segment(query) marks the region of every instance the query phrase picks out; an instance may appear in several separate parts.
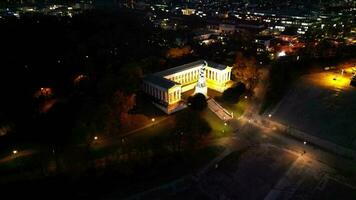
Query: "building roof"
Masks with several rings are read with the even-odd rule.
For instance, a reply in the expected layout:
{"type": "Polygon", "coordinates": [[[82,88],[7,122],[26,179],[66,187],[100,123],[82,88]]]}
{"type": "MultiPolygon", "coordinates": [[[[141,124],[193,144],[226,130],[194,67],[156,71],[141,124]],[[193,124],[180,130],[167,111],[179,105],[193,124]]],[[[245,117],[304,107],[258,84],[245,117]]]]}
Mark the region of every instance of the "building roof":
{"type": "Polygon", "coordinates": [[[204,64],[204,62],[207,62],[209,67],[215,68],[219,70],[223,70],[226,69],[227,66],[226,65],[218,64],[214,62],[202,60],[198,60],[198,61],[193,62],[182,65],[172,68],[162,71],[156,73],[153,75],[159,76],[163,76],[161,77],[167,76],[172,74],[177,73],[190,69],[200,66],[204,64]]]}
{"type": "Polygon", "coordinates": [[[161,87],[167,89],[174,87],[176,85],[180,85],[180,84],[175,82],[168,79],[166,79],[160,76],[158,76],[154,74],[152,74],[145,76],[143,79],[143,80],[151,83],[161,87]]]}
{"type": "Polygon", "coordinates": [[[209,67],[211,67],[219,70],[223,70],[227,68],[228,66],[221,64],[216,63],[211,61],[207,61],[209,67]]]}

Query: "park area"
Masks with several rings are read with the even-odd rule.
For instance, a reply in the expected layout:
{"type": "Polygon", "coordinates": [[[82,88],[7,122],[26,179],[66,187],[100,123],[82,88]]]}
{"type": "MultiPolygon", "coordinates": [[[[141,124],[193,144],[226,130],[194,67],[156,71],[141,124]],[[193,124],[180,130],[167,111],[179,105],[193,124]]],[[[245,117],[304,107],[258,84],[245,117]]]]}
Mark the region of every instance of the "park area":
{"type": "Polygon", "coordinates": [[[306,133],[355,150],[356,148],[356,125],[355,121],[356,117],[356,88],[350,85],[351,74],[347,69],[345,72],[335,71],[330,71],[302,76],[274,109],[271,113],[272,119],[292,128],[297,129],[306,133]]]}

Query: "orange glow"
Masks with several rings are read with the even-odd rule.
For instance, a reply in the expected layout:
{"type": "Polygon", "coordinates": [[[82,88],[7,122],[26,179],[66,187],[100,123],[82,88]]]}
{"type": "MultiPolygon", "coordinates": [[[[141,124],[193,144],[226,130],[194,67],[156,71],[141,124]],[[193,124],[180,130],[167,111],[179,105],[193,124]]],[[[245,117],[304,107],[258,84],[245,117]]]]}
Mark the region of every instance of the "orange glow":
{"type": "Polygon", "coordinates": [[[313,76],[313,79],[311,79],[311,82],[317,85],[322,86],[328,88],[332,88],[347,89],[345,88],[349,87],[350,81],[350,77],[345,75],[341,75],[341,73],[322,73],[318,74],[314,74],[313,76]]]}
{"type": "Polygon", "coordinates": [[[42,87],[33,95],[37,98],[41,96],[48,97],[54,94],[53,93],[53,92],[51,88],[47,87],[42,87]]]}
{"type": "Polygon", "coordinates": [[[73,81],[76,85],[77,84],[82,81],[86,79],[88,77],[85,75],[81,74],[76,77],[75,78],[73,81]]]}

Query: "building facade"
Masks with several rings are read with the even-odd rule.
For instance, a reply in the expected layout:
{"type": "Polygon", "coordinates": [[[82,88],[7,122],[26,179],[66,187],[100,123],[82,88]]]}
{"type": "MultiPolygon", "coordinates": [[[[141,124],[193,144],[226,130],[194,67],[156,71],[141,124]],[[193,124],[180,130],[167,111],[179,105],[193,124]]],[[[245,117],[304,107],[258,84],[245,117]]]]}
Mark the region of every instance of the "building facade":
{"type": "Polygon", "coordinates": [[[201,68],[205,63],[207,64],[205,68],[206,84],[208,88],[220,92],[222,92],[229,87],[229,83],[231,83],[231,67],[203,60],[193,62],[183,65],[145,76],[143,80],[142,88],[144,92],[153,97],[155,105],[168,114],[169,114],[182,109],[186,107],[185,103],[182,100],[182,93],[195,89],[199,76],[199,72],[201,68]]]}

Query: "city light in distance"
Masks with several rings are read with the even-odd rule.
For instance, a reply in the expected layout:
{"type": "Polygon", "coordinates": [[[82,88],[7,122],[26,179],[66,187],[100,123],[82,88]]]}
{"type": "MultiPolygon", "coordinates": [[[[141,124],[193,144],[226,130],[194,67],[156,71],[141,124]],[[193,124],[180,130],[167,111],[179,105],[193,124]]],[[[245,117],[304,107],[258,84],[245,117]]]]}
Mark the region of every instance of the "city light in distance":
{"type": "Polygon", "coordinates": [[[278,53],[277,56],[280,57],[286,56],[286,55],[285,51],[282,51],[278,53]]]}

